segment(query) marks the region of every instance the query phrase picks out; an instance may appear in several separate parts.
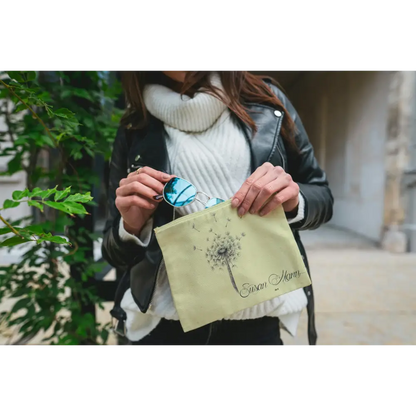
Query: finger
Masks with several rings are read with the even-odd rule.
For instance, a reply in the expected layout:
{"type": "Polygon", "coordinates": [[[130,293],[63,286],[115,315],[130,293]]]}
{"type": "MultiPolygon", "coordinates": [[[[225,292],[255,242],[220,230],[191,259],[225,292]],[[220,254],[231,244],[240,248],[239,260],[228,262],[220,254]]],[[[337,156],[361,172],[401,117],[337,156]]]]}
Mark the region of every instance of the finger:
{"type": "Polygon", "coordinates": [[[138,174],[134,175],[136,176],[129,177],[121,181],[120,182],[120,186],[125,186],[135,182],[141,183],[146,186],[152,189],[159,194],[163,193],[164,184],[158,180],[146,174],[142,173],[138,174]]]}
{"type": "Polygon", "coordinates": [[[148,173],[147,174],[143,167],[139,174],[136,170],[135,172],[130,174],[125,178],[120,181],[119,186],[122,186],[132,182],[137,181],[142,182],[144,177],[149,177],[158,182],[162,184],[163,187],[165,183],[166,183],[172,178],[176,176],[174,175],[168,175],[161,172],[158,173],[160,174],[155,174],[154,172],[158,172],[153,170],[153,172],[148,173]]]}
{"type": "Polygon", "coordinates": [[[129,174],[127,178],[134,177],[135,175],[142,174],[146,174],[163,183],[165,183],[171,179],[175,175],[170,175],[164,172],[159,171],[147,166],[145,166],[129,174]]]}
{"type": "Polygon", "coordinates": [[[273,170],[268,171],[265,175],[258,180],[253,183],[247,193],[244,199],[240,205],[238,209],[238,215],[242,216],[243,215],[251,210],[252,206],[264,187],[272,182],[276,179],[276,174],[273,170]]]}
{"type": "Polygon", "coordinates": [[[248,192],[252,184],[266,174],[274,166],[267,162],[256,169],[256,170],[243,184],[239,190],[234,196],[232,200],[232,207],[235,208],[240,206],[248,192]]]}
{"type": "Polygon", "coordinates": [[[131,195],[129,196],[121,197],[117,197],[115,203],[116,206],[119,211],[130,208],[134,206],[149,210],[152,210],[156,208],[158,204],[156,201],[152,201],[145,198],[140,197],[136,195],[131,195]]]}
{"type": "Polygon", "coordinates": [[[141,197],[145,197],[149,199],[154,199],[159,193],[152,189],[142,183],[135,181],[122,186],[116,189],[116,196],[124,196],[137,195],[141,197]]]}
{"type": "Polygon", "coordinates": [[[285,202],[297,196],[298,192],[296,191],[296,187],[291,187],[286,188],[279,192],[270,199],[270,201],[266,203],[264,207],[260,210],[259,214],[260,216],[264,216],[268,214],[278,207],[278,206],[283,204],[285,202]]]}
{"type": "Polygon", "coordinates": [[[291,176],[287,174],[282,174],[261,188],[261,189],[254,201],[250,209],[250,213],[253,214],[257,213],[267,202],[273,195],[277,193],[290,186],[292,182],[291,176]]]}

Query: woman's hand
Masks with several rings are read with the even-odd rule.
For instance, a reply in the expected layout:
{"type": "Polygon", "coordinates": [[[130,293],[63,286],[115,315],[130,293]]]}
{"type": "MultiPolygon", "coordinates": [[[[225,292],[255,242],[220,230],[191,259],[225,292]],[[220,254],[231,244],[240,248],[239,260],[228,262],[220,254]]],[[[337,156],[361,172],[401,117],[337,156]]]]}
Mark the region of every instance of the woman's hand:
{"type": "Polygon", "coordinates": [[[116,197],[115,204],[123,219],[125,230],[131,234],[138,235],[147,221],[155,211],[159,203],[164,199],[159,196],[163,193],[164,184],[170,180],[174,175],[170,175],[153,169],[149,167],[144,167],[131,173],[126,178],[121,180],[116,191],[116,197]],[[158,195],[159,199],[155,199],[158,195]]]}
{"type": "Polygon", "coordinates": [[[252,214],[258,213],[262,216],[268,214],[278,206],[282,204],[285,212],[291,212],[297,209],[299,202],[299,186],[293,181],[291,176],[284,171],[282,167],[278,166],[274,167],[271,163],[266,162],[255,171],[244,183],[240,189],[234,196],[232,200],[232,207],[238,208],[238,215],[241,217],[248,212],[252,214]]]}

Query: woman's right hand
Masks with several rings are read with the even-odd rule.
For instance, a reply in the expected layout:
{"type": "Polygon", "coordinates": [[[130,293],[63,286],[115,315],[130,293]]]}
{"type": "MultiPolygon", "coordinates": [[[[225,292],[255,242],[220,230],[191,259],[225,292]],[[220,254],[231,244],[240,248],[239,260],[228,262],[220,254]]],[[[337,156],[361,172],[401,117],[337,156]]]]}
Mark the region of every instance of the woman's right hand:
{"type": "Polygon", "coordinates": [[[153,169],[149,167],[144,167],[131,173],[125,178],[120,181],[119,186],[116,191],[116,197],[115,204],[123,219],[125,231],[137,236],[145,224],[154,212],[163,198],[155,199],[153,198],[162,194],[164,186],[174,175],[170,175],[153,169]]]}

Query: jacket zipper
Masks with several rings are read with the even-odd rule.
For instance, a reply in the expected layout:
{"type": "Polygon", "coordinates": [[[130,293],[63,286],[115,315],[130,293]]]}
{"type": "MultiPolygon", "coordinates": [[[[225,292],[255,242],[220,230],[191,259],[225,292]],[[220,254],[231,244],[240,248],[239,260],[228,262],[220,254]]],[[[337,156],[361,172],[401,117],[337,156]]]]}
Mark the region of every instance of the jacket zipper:
{"type": "Polygon", "coordinates": [[[283,166],[282,166],[284,171],[286,171],[285,160],[283,155],[278,145],[277,144],[277,149],[281,157],[283,166]]]}
{"type": "Polygon", "coordinates": [[[267,160],[270,162],[272,157],[276,150],[277,149],[282,161],[282,167],[286,172],[286,166],[284,157],[282,153],[278,144],[278,137],[280,132],[284,114],[284,112],[282,112],[282,116],[281,116],[276,129],[274,144],[267,160]]]}

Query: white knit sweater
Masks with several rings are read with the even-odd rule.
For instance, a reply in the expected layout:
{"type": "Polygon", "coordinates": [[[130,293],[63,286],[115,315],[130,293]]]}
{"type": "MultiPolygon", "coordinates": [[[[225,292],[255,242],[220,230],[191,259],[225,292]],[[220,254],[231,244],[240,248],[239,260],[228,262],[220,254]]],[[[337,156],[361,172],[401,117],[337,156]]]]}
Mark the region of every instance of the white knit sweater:
{"type": "MultiPolygon", "coordinates": [[[[250,175],[250,149],[244,134],[232,120],[228,108],[218,99],[206,93],[198,93],[192,98],[181,95],[161,85],[147,85],[144,91],[144,101],[149,112],[164,123],[167,134],[167,148],[173,174],[188,180],[200,190],[211,196],[226,200],[232,197],[250,175]]],[[[121,305],[127,315],[126,325],[128,338],[133,341],[138,341],[152,331],[162,318],[175,320],[179,319],[174,304],[164,263],[162,262],[158,275],[151,306],[146,314],[142,314],[132,298],[130,288],[124,295],[121,305]]],[[[301,311],[307,305],[307,299],[302,288],[234,314],[225,319],[253,319],[265,316],[278,316],[286,331],[295,336],[301,311]]],[[[135,242],[139,245],[145,247],[149,244],[153,223],[150,219],[140,233],[139,238],[126,232],[121,219],[119,229],[121,239],[135,242]]],[[[194,202],[187,206],[177,209],[178,215],[186,215],[204,209],[203,205],[198,202],[194,202]]],[[[304,201],[301,194],[297,217],[288,222],[295,222],[303,219],[304,201]]],[[[218,77],[214,75],[211,81],[221,89],[221,84],[218,77]]]]}

